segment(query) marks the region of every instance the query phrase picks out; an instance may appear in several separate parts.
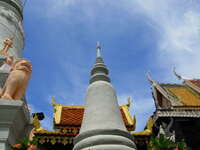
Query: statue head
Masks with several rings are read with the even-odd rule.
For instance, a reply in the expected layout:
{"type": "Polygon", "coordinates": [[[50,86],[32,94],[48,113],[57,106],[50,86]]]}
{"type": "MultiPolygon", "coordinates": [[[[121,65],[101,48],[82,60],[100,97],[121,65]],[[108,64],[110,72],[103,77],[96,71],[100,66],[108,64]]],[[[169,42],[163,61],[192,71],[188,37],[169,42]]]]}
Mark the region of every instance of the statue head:
{"type": "Polygon", "coordinates": [[[30,62],[26,59],[22,58],[21,58],[17,60],[16,60],[14,64],[13,65],[12,70],[22,70],[28,73],[31,73],[32,71],[32,66],[30,62]]]}

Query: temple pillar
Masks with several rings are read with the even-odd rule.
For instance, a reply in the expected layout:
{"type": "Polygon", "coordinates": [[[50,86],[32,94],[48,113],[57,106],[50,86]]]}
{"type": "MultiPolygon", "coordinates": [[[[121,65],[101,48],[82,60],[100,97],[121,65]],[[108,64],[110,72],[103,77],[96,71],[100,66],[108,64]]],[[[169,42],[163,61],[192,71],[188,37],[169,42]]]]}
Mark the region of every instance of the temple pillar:
{"type": "Polygon", "coordinates": [[[30,118],[29,113],[23,101],[21,100],[0,100],[0,143],[0,150],[10,150],[10,145],[18,143],[21,139],[28,135],[29,131],[30,123],[30,118]]]}

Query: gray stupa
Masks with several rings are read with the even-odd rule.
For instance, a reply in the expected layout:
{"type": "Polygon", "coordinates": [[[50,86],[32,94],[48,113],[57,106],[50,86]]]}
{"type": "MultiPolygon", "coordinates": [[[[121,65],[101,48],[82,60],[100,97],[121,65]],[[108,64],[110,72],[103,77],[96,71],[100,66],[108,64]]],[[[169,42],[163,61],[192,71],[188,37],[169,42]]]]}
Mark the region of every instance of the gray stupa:
{"type": "Polygon", "coordinates": [[[96,62],[91,72],[90,84],[87,90],[85,110],[82,124],[79,135],[75,138],[74,145],[75,145],[73,150],[135,150],[136,147],[133,141],[133,135],[129,134],[125,127],[119,108],[115,91],[110,82],[108,75],[109,72],[104,63],[101,54],[101,48],[99,44],[97,44],[97,55],[96,62]]]}
{"type": "MultiPolygon", "coordinates": [[[[30,117],[29,112],[27,108],[26,103],[24,100],[8,100],[0,99],[0,150],[10,150],[10,145],[15,144],[28,133],[30,125],[30,117]]],[[[0,49],[2,49],[3,45],[3,41],[7,38],[12,38],[13,43],[12,48],[9,49],[8,54],[9,56],[13,56],[16,59],[21,57],[21,55],[24,45],[24,34],[22,24],[23,17],[22,12],[22,4],[21,0],[0,0],[0,49]]],[[[4,60],[5,60],[5,57],[0,56],[0,87],[2,87],[3,86],[8,75],[8,71],[6,67],[2,65],[4,60]]]]}

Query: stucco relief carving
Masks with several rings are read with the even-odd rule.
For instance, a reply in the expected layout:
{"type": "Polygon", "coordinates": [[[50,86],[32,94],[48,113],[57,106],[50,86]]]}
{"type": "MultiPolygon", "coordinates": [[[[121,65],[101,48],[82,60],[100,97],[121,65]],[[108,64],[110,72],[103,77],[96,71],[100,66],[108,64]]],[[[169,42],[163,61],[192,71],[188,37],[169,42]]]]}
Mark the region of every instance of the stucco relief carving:
{"type": "Polygon", "coordinates": [[[19,22],[19,20],[14,12],[5,7],[0,7],[0,11],[1,9],[0,14],[0,15],[4,17],[9,21],[14,22],[19,22]]]}
{"type": "Polygon", "coordinates": [[[7,60],[11,65],[11,70],[4,86],[2,90],[1,91],[0,95],[0,99],[13,100],[18,100],[22,99],[23,96],[27,87],[28,83],[29,80],[32,72],[32,66],[30,62],[26,59],[22,58],[19,59],[14,62],[9,62],[13,60],[9,58],[11,57],[9,56],[8,55],[7,60]]]}
{"type": "Polygon", "coordinates": [[[23,35],[24,31],[23,33],[23,29],[21,21],[16,15],[14,12],[9,9],[5,7],[1,6],[0,9],[0,16],[4,17],[6,20],[13,24],[18,28],[22,35],[23,35]]]}

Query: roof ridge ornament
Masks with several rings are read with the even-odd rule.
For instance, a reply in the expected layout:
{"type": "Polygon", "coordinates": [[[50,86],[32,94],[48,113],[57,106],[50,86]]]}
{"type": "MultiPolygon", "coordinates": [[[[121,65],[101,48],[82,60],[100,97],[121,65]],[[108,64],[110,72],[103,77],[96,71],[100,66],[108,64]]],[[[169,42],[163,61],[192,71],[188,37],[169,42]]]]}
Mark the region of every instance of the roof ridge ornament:
{"type": "Polygon", "coordinates": [[[151,85],[155,85],[157,82],[156,81],[152,79],[150,72],[149,70],[146,74],[146,76],[151,85]]]}
{"type": "Polygon", "coordinates": [[[131,97],[129,96],[127,100],[128,104],[127,102],[127,105],[129,109],[130,107],[131,106],[133,102],[131,97]]]}
{"type": "Polygon", "coordinates": [[[183,78],[181,75],[176,72],[176,67],[173,67],[173,72],[176,77],[180,80],[184,79],[183,78]]]}
{"type": "Polygon", "coordinates": [[[55,103],[55,97],[53,95],[51,98],[51,102],[52,106],[53,106],[57,105],[55,103]]]}
{"type": "Polygon", "coordinates": [[[176,67],[173,67],[173,71],[176,77],[180,80],[193,80],[191,78],[185,77],[181,75],[176,72],[176,67]]]}

